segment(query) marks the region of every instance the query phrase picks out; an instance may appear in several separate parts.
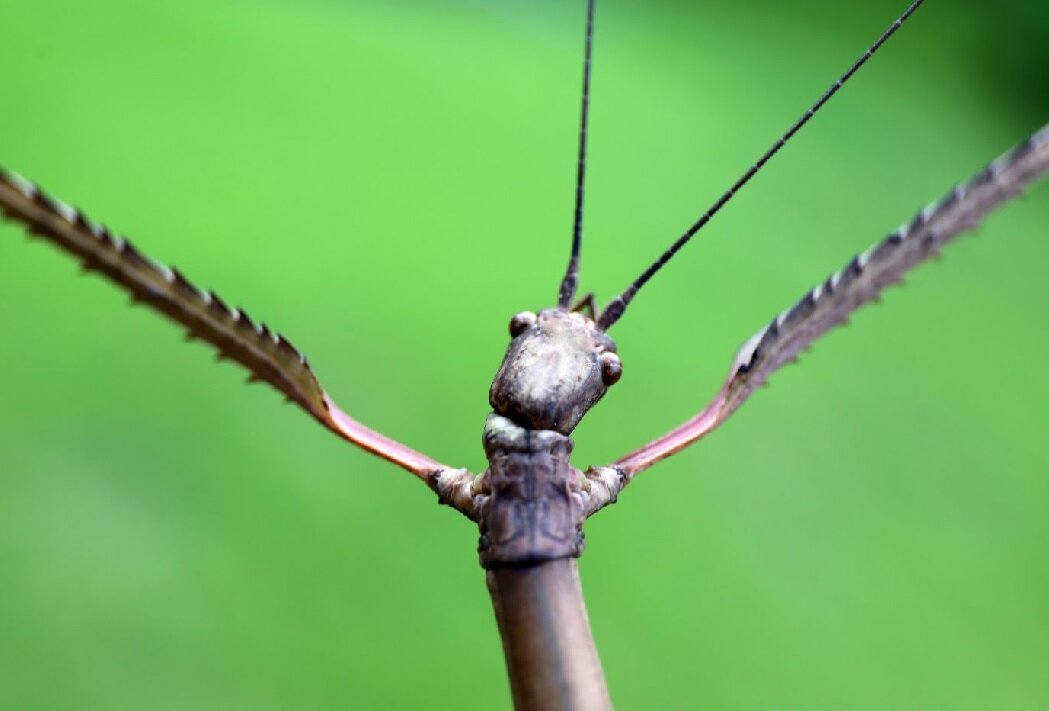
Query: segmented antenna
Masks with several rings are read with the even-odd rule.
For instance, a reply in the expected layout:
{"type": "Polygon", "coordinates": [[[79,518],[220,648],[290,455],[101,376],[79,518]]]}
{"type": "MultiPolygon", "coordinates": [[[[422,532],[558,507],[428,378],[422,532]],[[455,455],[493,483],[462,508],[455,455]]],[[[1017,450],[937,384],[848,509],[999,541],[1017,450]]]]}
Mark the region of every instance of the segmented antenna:
{"type": "Polygon", "coordinates": [[[588,0],[585,39],[585,51],[581,117],[578,152],[573,234],[570,260],[559,290],[558,307],[567,309],[575,295],[578,283],[578,274],[581,245],[585,183],[585,169],[587,145],[593,26],[595,0],[588,0]]]}
{"type": "Polygon", "coordinates": [[[925,0],[915,0],[904,12],[807,111],[689,228],[621,294],[613,299],[597,321],[601,329],[608,329],[622,316],[627,306],[642,286],[657,272],[767,163],[815,114],[901,26],[925,0]]]}

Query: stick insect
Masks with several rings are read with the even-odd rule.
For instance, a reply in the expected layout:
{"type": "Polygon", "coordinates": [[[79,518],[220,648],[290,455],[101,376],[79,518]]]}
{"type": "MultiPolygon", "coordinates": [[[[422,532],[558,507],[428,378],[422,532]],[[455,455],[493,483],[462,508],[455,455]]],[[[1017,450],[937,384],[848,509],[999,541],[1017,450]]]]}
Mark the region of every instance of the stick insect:
{"type": "MultiPolygon", "coordinates": [[[[135,233],[135,234],[139,234],[144,232],[141,230],[135,233]]],[[[716,359],[716,355],[715,353],[713,357],[715,361],[716,359]]],[[[143,237],[140,237],[140,242],[143,241],[143,237]]],[[[312,348],[310,349],[313,351],[316,349],[312,348]]],[[[628,369],[629,367],[629,362],[627,365],[628,369]]],[[[298,339],[296,340],[300,340],[302,339],[298,339]]]]}

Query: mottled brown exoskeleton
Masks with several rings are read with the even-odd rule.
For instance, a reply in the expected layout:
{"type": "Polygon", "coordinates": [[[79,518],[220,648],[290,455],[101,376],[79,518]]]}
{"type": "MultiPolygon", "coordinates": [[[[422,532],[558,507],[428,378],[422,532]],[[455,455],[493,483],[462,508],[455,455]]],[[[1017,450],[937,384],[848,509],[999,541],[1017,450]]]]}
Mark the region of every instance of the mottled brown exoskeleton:
{"type": "Polygon", "coordinates": [[[747,341],[737,354],[724,385],[706,408],[671,432],[605,466],[581,470],[571,466],[572,430],[620,377],[623,367],[609,332],[643,285],[775,154],[912,13],[922,0],[917,0],[787,132],[661,256],[600,313],[589,295],[576,304],[581,233],[594,2],[587,4],[586,46],[574,234],[568,267],[554,307],[515,315],[510,322],[510,344],[490,389],[491,410],[482,433],[488,468],[478,476],[440,463],[360,424],[343,412],[323,390],[304,356],[287,339],[224,303],[215,293],[198,289],[183,274],[147,258],[128,242],[16,175],[0,170],[0,210],[101,274],[249,370],[253,379],[267,382],[326,427],[355,444],[401,466],[427,483],[444,502],[477,523],[480,530],[479,550],[500,629],[516,707],[523,709],[608,708],[610,703],[583,605],[575,561],[583,549],[583,525],[586,518],[612,501],[637,473],[699,439],[726,420],[767,377],[801,350],[958,235],[976,226],[981,218],[1049,170],[1049,126],[1042,129],[827,278],[747,341]]]}
{"type": "Polygon", "coordinates": [[[477,513],[481,529],[480,555],[482,565],[519,564],[581,554],[583,543],[582,525],[586,515],[585,478],[568,463],[574,445],[569,436],[584,415],[620,377],[622,369],[613,341],[592,320],[577,312],[560,309],[546,309],[537,314],[526,312],[516,315],[509,324],[512,341],[490,389],[490,403],[494,410],[486,422],[483,440],[489,467],[476,486],[481,497],[477,513]]]}

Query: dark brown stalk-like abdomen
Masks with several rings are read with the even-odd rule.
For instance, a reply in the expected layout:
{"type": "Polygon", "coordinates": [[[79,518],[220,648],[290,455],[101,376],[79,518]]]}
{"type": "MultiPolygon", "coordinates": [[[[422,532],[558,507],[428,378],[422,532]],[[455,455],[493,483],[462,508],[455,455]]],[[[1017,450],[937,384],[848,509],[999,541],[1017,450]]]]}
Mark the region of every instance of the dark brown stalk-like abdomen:
{"type": "Polygon", "coordinates": [[[593,640],[583,599],[575,558],[562,558],[519,567],[501,567],[487,571],[487,580],[502,640],[514,705],[516,711],[598,711],[612,708],[603,672],[593,640]]]}

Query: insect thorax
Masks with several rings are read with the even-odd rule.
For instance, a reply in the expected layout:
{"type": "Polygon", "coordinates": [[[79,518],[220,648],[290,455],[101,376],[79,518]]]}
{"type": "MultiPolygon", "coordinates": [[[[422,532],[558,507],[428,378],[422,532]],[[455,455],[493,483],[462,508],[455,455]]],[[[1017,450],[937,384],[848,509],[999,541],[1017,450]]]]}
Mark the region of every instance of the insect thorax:
{"type": "Polygon", "coordinates": [[[584,500],[581,490],[583,475],[568,463],[574,445],[570,437],[551,430],[531,430],[520,427],[505,417],[493,413],[488,416],[483,435],[484,448],[489,461],[489,468],[482,476],[482,495],[477,502],[481,535],[479,547],[481,565],[487,568],[579,556],[583,549],[584,500]]]}

